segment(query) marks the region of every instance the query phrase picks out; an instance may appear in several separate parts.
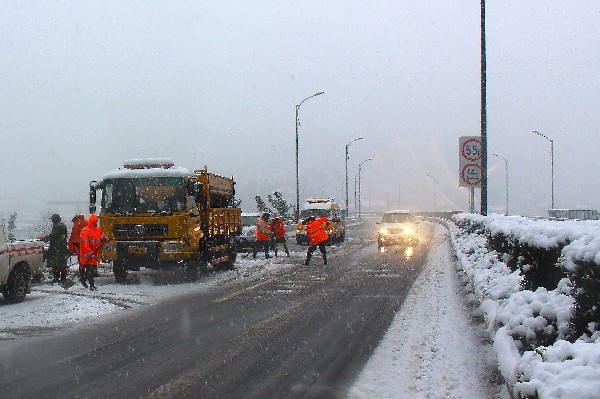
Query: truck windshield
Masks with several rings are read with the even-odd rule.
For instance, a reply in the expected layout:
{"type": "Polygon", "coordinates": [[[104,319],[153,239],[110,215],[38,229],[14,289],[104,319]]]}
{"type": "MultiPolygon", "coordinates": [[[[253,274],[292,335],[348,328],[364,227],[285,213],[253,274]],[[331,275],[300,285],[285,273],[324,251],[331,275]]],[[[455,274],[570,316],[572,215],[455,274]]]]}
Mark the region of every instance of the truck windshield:
{"type": "Polygon", "coordinates": [[[326,217],[330,217],[330,213],[328,209],[305,209],[301,211],[300,216],[302,218],[312,217],[316,217],[316,218],[325,216],[326,217]]]}
{"type": "Polygon", "coordinates": [[[179,177],[152,177],[148,178],[127,178],[106,180],[104,186],[102,202],[102,206],[107,212],[114,213],[154,213],[183,211],[185,208],[185,198],[184,179],[179,177]]]}
{"type": "Polygon", "coordinates": [[[411,214],[407,213],[391,213],[389,214],[384,214],[382,220],[383,223],[401,223],[412,222],[413,218],[411,214]]]}

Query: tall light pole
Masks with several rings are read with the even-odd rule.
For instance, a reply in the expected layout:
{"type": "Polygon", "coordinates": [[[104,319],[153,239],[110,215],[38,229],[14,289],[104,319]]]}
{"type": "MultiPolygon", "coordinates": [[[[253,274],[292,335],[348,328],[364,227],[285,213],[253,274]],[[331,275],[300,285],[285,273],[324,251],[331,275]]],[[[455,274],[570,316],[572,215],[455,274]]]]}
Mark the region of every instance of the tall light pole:
{"type": "Polygon", "coordinates": [[[505,163],[505,167],[506,185],[506,208],[505,215],[509,215],[509,205],[508,207],[509,201],[509,196],[508,181],[509,183],[508,174],[508,162],[505,158],[500,155],[494,153],[493,155],[502,159],[505,163]]]}
{"type": "Polygon", "coordinates": [[[355,214],[357,209],[357,179],[358,173],[356,173],[354,179],[354,202],[355,214]]]}
{"type": "Polygon", "coordinates": [[[487,144],[488,140],[487,136],[487,83],[486,40],[486,28],[485,5],[485,0],[481,0],[480,16],[481,22],[481,38],[480,42],[481,48],[481,95],[480,122],[482,154],[481,159],[481,190],[480,188],[481,200],[480,213],[485,216],[487,215],[488,201],[488,182],[487,173],[488,155],[487,144]]]}
{"type": "Polygon", "coordinates": [[[349,151],[349,147],[352,143],[362,139],[362,137],[359,137],[346,144],[345,149],[345,155],[346,159],[345,164],[345,182],[346,186],[345,197],[346,215],[349,216],[349,209],[348,188],[348,169],[349,151]]]}
{"type": "Polygon", "coordinates": [[[426,175],[431,178],[432,178],[433,182],[434,192],[433,201],[434,199],[434,211],[437,212],[437,196],[436,181],[434,177],[428,174],[426,175]]]}
{"type": "Polygon", "coordinates": [[[544,138],[550,142],[551,146],[551,209],[555,209],[554,192],[554,157],[553,144],[553,140],[544,135],[539,132],[534,130],[533,133],[538,135],[544,138]]]}
{"type": "Polygon", "coordinates": [[[304,99],[298,104],[296,105],[295,120],[296,142],[296,203],[296,208],[295,217],[296,223],[299,219],[299,211],[300,213],[299,206],[300,201],[299,198],[299,140],[298,129],[300,124],[299,121],[299,109],[302,104],[307,100],[314,97],[325,93],[323,92],[318,92],[304,99]]]}
{"type": "Polygon", "coordinates": [[[362,218],[361,207],[361,182],[362,164],[371,160],[373,158],[369,158],[359,163],[358,182],[358,214],[360,220],[362,218]]]}

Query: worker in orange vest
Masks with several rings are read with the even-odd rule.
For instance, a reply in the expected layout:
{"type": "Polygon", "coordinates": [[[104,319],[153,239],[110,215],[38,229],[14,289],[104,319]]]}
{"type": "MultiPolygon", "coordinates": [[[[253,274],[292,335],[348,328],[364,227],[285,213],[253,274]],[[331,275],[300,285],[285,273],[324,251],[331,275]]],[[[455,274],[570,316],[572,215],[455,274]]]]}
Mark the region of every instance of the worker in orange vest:
{"type": "Polygon", "coordinates": [[[257,220],[256,225],[256,241],[253,252],[253,259],[256,259],[258,250],[263,248],[265,253],[265,258],[270,258],[269,251],[269,247],[270,241],[272,234],[270,227],[269,220],[270,216],[268,212],[264,212],[261,217],[257,220]]]}
{"type": "Polygon", "coordinates": [[[72,220],[73,224],[70,236],[68,242],[68,248],[70,252],[78,256],[79,255],[80,237],[81,230],[87,225],[87,221],[85,219],[84,215],[79,214],[79,215],[74,216],[72,220]]]}
{"type": "Polygon", "coordinates": [[[102,244],[108,241],[107,237],[103,233],[98,224],[98,218],[95,214],[91,214],[87,222],[87,226],[82,229],[80,235],[80,250],[79,255],[80,265],[79,270],[81,283],[85,288],[89,287],[85,281],[89,281],[89,286],[90,290],[95,291],[97,289],[94,283],[94,276],[101,261],[102,244]]]}
{"type": "Polygon", "coordinates": [[[313,253],[318,246],[323,256],[324,265],[327,265],[326,243],[329,238],[329,236],[326,231],[327,225],[330,223],[328,217],[313,218],[315,217],[310,217],[305,221],[306,225],[305,229],[310,241],[306,258],[305,265],[308,266],[313,253]]]}
{"type": "Polygon", "coordinates": [[[287,257],[290,257],[290,253],[287,245],[286,238],[286,231],[285,226],[281,218],[277,217],[273,217],[271,224],[271,231],[273,232],[274,240],[274,253],[277,257],[277,244],[282,242],[287,257]]]}

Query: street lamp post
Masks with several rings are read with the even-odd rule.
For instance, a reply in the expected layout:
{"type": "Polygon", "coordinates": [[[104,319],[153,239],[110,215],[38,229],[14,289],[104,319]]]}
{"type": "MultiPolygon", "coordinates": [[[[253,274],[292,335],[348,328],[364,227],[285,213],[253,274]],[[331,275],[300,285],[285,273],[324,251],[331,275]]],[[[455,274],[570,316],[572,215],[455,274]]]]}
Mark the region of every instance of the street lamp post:
{"type": "Polygon", "coordinates": [[[296,208],[295,217],[296,223],[299,219],[299,202],[300,204],[299,195],[299,137],[298,133],[299,123],[299,109],[302,104],[307,100],[314,97],[325,93],[323,92],[318,92],[301,101],[300,103],[296,105],[295,120],[296,142],[296,149],[295,147],[296,153],[296,208]]]}
{"type": "Polygon", "coordinates": [[[356,173],[354,179],[354,202],[355,214],[357,209],[357,179],[358,173],[356,173]]]}
{"type": "Polygon", "coordinates": [[[358,182],[358,213],[359,219],[362,219],[361,206],[361,182],[362,164],[371,160],[373,158],[369,158],[359,163],[358,182]]]}
{"type": "Polygon", "coordinates": [[[534,130],[533,133],[538,135],[544,138],[550,142],[551,146],[551,209],[555,209],[554,194],[554,157],[553,144],[553,140],[544,135],[539,132],[534,130]]]}
{"type": "Polygon", "coordinates": [[[493,155],[502,159],[505,163],[505,167],[506,185],[506,208],[505,215],[509,215],[509,205],[508,207],[509,201],[509,196],[508,181],[509,183],[508,174],[508,162],[505,158],[500,155],[496,154],[493,154],[493,155]]]}
{"type": "Polygon", "coordinates": [[[436,181],[434,177],[428,174],[426,175],[431,178],[432,178],[433,182],[434,193],[433,197],[434,207],[434,212],[437,212],[437,196],[436,181]]]}
{"type": "Polygon", "coordinates": [[[349,209],[348,188],[348,169],[349,151],[349,147],[352,143],[362,139],[362,137],[359,137],[346,144],[345,149],[345,155],[346,159],[345,164],[345,185],[346,183],[345,199],[346,213],[348,217],[349,215],[349,209]]]}

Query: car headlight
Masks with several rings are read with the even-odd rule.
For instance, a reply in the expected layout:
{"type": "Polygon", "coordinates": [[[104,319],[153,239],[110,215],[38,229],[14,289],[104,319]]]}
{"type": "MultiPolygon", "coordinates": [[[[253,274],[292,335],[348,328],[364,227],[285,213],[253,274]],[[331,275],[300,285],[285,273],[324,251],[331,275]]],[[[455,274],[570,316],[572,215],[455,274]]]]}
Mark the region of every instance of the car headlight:
{"type": "Polygon", "coordinates": [[[379,230],[379,234],[385,235],[389,234],[389,230],[386,228],[382,228],[380,229],[379,230]]]}

